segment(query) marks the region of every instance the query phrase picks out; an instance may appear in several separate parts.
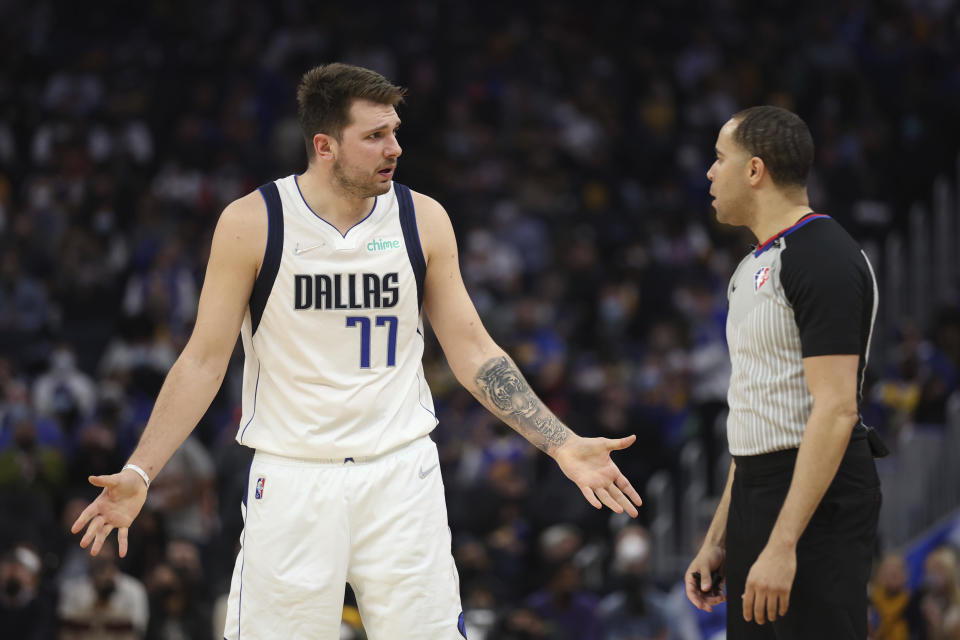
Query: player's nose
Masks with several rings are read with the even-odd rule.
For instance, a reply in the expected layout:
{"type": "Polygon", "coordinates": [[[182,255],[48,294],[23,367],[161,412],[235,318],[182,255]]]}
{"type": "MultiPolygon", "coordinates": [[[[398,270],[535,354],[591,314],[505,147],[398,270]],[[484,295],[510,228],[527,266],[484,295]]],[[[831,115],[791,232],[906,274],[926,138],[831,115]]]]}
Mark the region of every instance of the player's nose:
{"type": "Polygon", "coordinates": [[[395,137],[392,137],[391,142],[385,149],[385,156],[389,158],[395,158],[399,157],[402,153],[402,149],[399,143],[395,137]]]}

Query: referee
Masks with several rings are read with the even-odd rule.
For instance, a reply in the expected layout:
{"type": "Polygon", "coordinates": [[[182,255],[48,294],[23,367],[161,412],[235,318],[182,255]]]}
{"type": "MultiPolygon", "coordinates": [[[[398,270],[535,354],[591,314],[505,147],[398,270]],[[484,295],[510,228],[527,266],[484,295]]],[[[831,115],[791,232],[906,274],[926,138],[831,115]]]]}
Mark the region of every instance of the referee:
{"type": "Polygon", "coordinates": [[[732,639],[866,639],[867,586],[882,494],[873,458],[884,453],[882,443],[861,422],[858,405],[877,305],[877,288],[871,265],[855,241],[831,217],[810,211],[805,183],[813,160],[813,142],[805,122],[787,110],[768,106],[750,108],[736,114],[721,128],[716,145],[716,160],[707,174],[719,222],[748,227],[760,242],[739,264],[728,287],[729,311],[726,330],[732,364],[727,432],[733,461],[726,487],[701,549],[688,568],[685,579],[688,599],[705,611],[725,599],[714,580],[726,580],[728,637],[732,639]]]}

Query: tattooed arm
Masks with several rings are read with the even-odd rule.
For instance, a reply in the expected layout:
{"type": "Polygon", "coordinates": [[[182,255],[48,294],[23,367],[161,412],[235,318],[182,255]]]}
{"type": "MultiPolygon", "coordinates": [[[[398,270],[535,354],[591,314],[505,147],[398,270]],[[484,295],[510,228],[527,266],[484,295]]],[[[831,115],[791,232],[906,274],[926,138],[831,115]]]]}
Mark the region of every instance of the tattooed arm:
{"type": "Polygon", "coordinates": [[[635,436],[617,439],[581,438],[560,421],[535,394],[515,364],[487,333],[468,295],[460,273],[455,239],[448,215],[437,202],[414,192],[413,196],[421,242],[427,266],[424,288],[423,307],[455,376],[491,413],[509,425],[530,442],[555,459],[561,469],[578,487],[588,502],[598,509],[605,505],[618,513],[625,511],[636,518],[640,497],[609,456],[612,451],[629,447],[636,440],[635,436]]]}
{"type": "Polygon", "coordinates": [[[549,455],[568,440],[572,431],[562,423],[557,418],[532,391],[515,364],[506,356],[493,357],[482,365],[474,377],[473,384],[467,388],[488,410],[513,428],[530,442],[549,455]]]}

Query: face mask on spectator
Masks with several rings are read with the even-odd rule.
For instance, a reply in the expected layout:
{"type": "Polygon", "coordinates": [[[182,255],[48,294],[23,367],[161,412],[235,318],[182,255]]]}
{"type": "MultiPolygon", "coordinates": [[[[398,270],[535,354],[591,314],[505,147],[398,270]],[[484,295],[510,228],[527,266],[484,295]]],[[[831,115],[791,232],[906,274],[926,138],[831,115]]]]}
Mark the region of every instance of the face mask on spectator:
{"type": "Polygon", "coordinates": [[[111,597],[115,590],[115,584],[113,580],[95,584],[95,588],[97,595],[99,601],[107,601],[111,597]]]}
{"type": "Polygon", "coordinates": [[[23,586],[19,580],[15,577],[9,577],[4,585],[4,591],[7,597],[11,600],[16,600],[23,588],[23,586]]]}

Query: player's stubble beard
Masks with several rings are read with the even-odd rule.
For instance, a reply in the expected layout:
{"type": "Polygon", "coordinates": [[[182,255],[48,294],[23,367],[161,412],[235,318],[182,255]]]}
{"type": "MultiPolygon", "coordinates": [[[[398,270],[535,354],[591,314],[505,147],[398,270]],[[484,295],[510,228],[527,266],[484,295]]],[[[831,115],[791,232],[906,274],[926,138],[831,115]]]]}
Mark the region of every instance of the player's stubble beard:
{"type": "Polygon", "coordinates": [[[358,171],[350,172],[347,168],[343,158],[339,157],[334,160],[332,168],[333,179],[335,186],[350,198],[363,199],[382,195],[388,191],[390,187],[389,182],[381,184],[377,183],[378,173],[374,171],[373,175],[363,176],[358,171]]]}

